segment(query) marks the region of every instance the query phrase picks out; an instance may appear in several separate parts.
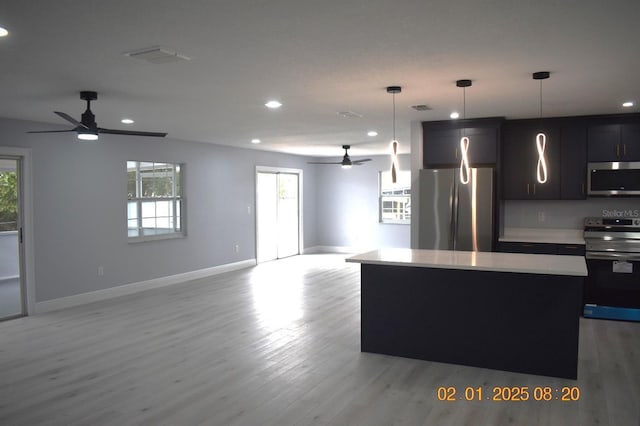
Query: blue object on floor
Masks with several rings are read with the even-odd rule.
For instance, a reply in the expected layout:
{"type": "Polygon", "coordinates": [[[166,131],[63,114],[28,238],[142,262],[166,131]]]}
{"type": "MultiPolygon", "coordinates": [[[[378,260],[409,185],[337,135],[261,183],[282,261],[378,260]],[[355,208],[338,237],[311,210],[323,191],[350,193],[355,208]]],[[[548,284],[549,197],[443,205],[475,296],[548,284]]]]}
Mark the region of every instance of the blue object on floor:
{"type": "Polygon", "coordinates": [[[619,307],[602,306],[590,304],[585,304],[583,314],[585,318],[594,318],[607,319],[631,321],[640,321],[640,309],[619,307]]]}

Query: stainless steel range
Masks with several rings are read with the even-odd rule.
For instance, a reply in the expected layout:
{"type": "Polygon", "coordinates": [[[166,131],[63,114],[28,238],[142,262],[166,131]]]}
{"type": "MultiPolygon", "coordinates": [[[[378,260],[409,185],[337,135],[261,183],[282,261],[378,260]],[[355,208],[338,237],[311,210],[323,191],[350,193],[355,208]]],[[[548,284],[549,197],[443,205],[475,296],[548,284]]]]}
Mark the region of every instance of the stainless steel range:
{"type": "Polygon", "coordinates": [[[584,300],[585,304],[584,317],[592,317],[616,319],[640,321],[640,218],[597,218],[591,217],[584,220],[585,257],[589,274],[585,282],[584,300]]]}

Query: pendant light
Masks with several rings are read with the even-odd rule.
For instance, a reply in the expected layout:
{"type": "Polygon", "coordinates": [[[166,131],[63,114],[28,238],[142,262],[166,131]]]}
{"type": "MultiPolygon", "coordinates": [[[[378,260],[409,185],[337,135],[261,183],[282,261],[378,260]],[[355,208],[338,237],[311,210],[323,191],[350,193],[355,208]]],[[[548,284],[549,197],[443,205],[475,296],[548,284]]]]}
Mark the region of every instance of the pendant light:
{"type": "MultiPolygon", "coordinates": [[[[460,147],[461,156],[460,171],[460,182],[463,184],[468,184],[470,175],[469,159],[468,158],[469,138],[465,136],[465,131],[463,127],[462,132],[462,136],[459,143],[460,147]]],[[[456,80],[456,87],[463,87],[463,120],[466,119],[466,88],[472,86],[472,81],[468,79],[456,80]]]]}
{"type": "MultiPolygon", "coordinates": [[[[546,140],[548,139],[542,130],[536,134],[536,146],[538,157],[536,171],[536,178],[538,183],[542,184],[546,183],[548,176],[547,164],[545,156],[546,140]]],[[[539,115],[542,122],[542,80],[549,78],[550,74],[548,71],[542,71],[540,72],[536,72],[532,75],[534,80],[539,80],[540,83],[539,96],[540,101],[539,106],[539,115]]]]}
{"type": "Polygon", "coordinates": [[[399,143],[396,139],[395,130],[396,113],[395,112],[395,96],[397,93],[401,93],[401,86],[388,86],[386,89],[387,93],[392,94],[393,100],[393,139],[391,142],[391,175],[392,183],[396,184],[397,180],[397,174],[399,170],[398,158],[397,156],[399,143]]]}

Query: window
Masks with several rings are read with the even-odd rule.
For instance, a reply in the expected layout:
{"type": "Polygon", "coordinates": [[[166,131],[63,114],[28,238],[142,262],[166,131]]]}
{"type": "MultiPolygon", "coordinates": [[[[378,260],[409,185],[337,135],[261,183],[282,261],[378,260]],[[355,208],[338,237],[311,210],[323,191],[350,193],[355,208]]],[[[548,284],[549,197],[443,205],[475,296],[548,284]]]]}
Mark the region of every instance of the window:
{"type": "Polygon", "coordinates": [[[149,162],[127,161],[127,187],[128,194],[127,213],[128,235],[129,239],[142,241],[153,239],[172,238],[184,236],[183,225],[184,212],[183,183],[184,166],[179,164],[149,162]]]}
{"type": "Polygon", "coordinates": [[[411,175],[410,171],[399,171],[397,175],[397,182],[393,184],[391,178],[391,171],[381,171],[379,181],[379,200],[380,222],[385,223],[392,223],[409,224],[411,216],[411,175]]]}

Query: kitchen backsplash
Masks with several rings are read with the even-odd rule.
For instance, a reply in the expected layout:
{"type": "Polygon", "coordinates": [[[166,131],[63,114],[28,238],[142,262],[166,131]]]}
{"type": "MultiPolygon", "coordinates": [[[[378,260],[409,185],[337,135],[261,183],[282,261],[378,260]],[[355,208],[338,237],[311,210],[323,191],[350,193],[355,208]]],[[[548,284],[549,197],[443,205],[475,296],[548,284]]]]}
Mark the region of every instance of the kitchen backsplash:
{"type": "Polygon", "coordinates": [[[640,197],[626,198],[604,198],[590,198],[586,200],[571,201],[555,200],[515,200],[503,201],[501,212],[501,229],[508,228],[535,228],[558,229],[583,229],[583,218],[588,217],[640,217],[640,197]]]}

